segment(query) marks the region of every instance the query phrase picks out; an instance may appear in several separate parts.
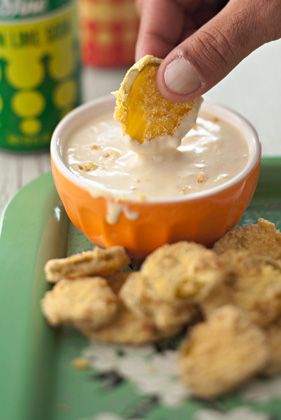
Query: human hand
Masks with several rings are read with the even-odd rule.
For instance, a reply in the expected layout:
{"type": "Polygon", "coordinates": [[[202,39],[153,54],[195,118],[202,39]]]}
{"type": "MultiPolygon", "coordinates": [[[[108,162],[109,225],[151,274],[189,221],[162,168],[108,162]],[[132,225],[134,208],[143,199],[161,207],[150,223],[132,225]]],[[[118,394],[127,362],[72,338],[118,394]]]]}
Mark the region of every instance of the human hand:
{"type": "Polygon", "coordinates": [[[213,2],[203,0],[137,0],[141,21],[136,50],[136,61],[148,53],[164,59],[157,74],[157,82],[159,90],[163,96],[172,101],[179,102],[189,101],[203,94],[225,77],[235,66],[254,50],[265,43],[281,37],[281,0],[230,0],[220,12],[216,13],[215,7],[209,4],[213,2]]]}

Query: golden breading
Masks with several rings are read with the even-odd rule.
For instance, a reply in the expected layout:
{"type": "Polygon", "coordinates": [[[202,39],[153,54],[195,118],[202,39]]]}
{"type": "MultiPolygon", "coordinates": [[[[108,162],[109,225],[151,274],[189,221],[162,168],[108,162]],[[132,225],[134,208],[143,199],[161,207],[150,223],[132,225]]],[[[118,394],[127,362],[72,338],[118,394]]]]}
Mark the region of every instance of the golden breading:
{"type": "Polygon", "coordinates": [[[222,280],[226,274],[223,265],[217,255],[211,250],[206,249],[204,246],[189,242],[179,242],[172,245],[166,245],[158,249],[147,257],[141,268],[142,274],[146,277],[150,295],[157,299],[169,302],[174,302],[186,300],[193,303],[198,301],[215,283],[222,280]]]}
{"type": "Polygon", "coordinates": [[[54,283],[64,278],[71,279],[75,279],[84,276],[106,276],[111,275],[129,264],[130,260],[122,246],[116,246],[103,250],[95,247],[93,251],[88,251],[73,255],[69,257],[65,258],[49,260],[46,264],[45,267],[46,278],[48,282],[54,283]]]}
{"type": "Polygon", "coordinates": [[[120,296],[127,308],[137,316],[145,321],[150,322],[159,330],[162,331],[169,330],[174,327],[183,325],[192,322],[199,313],[198,307],[194,304],[190,304],[189,302],[169,303],[162,301],[156,299],[148,293],[146,282],[146,278],[139,272],[133,272],[121,289],[120,296]]]}
{"type": "Polygon", "coordinates": [[[106,277],[108,284],[115,294],[118,295],[120,290],[132,272],[133,271],[130,270],[126,271],[121,271],[114,274],[106,277]]]}
{"type": "Polygon", "coordinates": [[[78,328],[84,327],[100,328],[112,321],[118,310],[118,299],[111,289],[108,285],[106,280],[100,277],[87,277],[77,279],[72,282],[66,280],[62,280],[57,283],[51,291],[47,292],[41,302],[42,309],[45,316],[50,324],[56,326],[61,324],[72,325],[78,328]]]}
{"type": "Polygon", "coordinates": [[[225,393],[236,387],[241,383],[263,369],[269,359],[269,351],[264,334],[261,329],[254,325],[242,311],[233,306],[224,306],[216,311],[207,322],[198,324],[193,328],[181,347],[180,352],[180,374],[184,382],[191,388],[193,395],[206,399],[212,399],[225,393]]]}
{"type": "Polygon", "coordinates": [[[228,232],[219,240],[215,244],[213,248],[217,254],[221,254],[230,249],[233,250],[247,250],[253,254],[265,256],[275,259],[281,259],[281,232],[275,228],[274,224],[264,219],[260,218],[256,224],[234,228],[228,232]]]}
{"type": "Polygon", "coordinates": [[[160,341],[162,339],[174,336],[181,330],[178,326],[164,332],[158,331],[151,323],[145,322],[141,319],[137,317],[127,309],[124,305],[121,305],[117,316],[112,323],[97,331],[89,328],[82,328],[81,331],[91,339],[104,342],[122,344],[129,344],[138,345],[147,343],[160,341]]]}
{"type": "Polygon", "coordinates": [[[221,255],[220,258],[229,270],[229,275],[225,281],[214,286],[212,290],[201,300],[201,307],[204,314],[208,316],[220,306],[230,303],[237,306],[246,312],[251,321],[262,327],[268,325],[281,315],[281,265],[278,261],[265,257],[252,255],[246,251],[228,251],[221,255]]]}
{"type": "MultiPolygon", "coordinates": [[[[167,136],[168,135],[172,136],[177,128],[183,121],[184,117],[191,113],[192,109],[197,109],[197,113],[202,100],[201,98],[185,103],[176,103],[169,101],[162,96],[157,88],[156,79],[158,68],[162,61],[162,59],[147,55],[132,66],[126,74],[118,92],[114,92],[116,99],[116,106],[114,114],[114,118],[121,124],[123,134],[128,134],[130,138],[136,140],[141,144],[146,140],[150,141],[157,137],[167,136]]],[[[183,134],[182,137],[186,134],[187,129],[183,134]]]]}
{"type": "Polygon", "coordinates": [[[281,319],[279,319],[264,330],[266,337],[267,342],[269,346],[270,352],[270,358],[269,362],[263,370],[263,373],[269,376],[279,374],[281,373],[281,319]]]}

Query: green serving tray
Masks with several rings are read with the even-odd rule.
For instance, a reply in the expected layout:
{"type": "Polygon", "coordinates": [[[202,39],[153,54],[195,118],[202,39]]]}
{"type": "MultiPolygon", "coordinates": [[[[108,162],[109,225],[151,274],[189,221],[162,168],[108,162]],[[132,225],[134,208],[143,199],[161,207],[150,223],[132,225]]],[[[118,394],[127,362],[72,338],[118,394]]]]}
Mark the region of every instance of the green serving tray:
{"type": "MultiPolygon", "coordinates": [[[[281,376],[270,379],[257,378],[236,392],[208,403],[191,398],[178,381],[176,371],[172,368],[179,339],[167,340],[159,345],[140,348],[91,344],[78,333],[70,329],[53,329],[48,326],[41,313],[40,300],[49,286],[45,281],[43,267],[48,259],[63,256],[91,248],[92,244],[69,222],[56,192],[51,173],[47,173],[35,180],[19,191],[7,206],[2,218],[0,241],[0,420],[119,420],[123,419],[180,420],[281,420],[281,376]],[[85,370],[74,369],[70,362],[82,354],[90,359],[91,367],[85,370]]],[[[260,180],[252,203],[238,224],[256,223],[260,216],[276,223],[277,228],[281,229],[281,158],[265,158],[262,162],[260,180]]]]}

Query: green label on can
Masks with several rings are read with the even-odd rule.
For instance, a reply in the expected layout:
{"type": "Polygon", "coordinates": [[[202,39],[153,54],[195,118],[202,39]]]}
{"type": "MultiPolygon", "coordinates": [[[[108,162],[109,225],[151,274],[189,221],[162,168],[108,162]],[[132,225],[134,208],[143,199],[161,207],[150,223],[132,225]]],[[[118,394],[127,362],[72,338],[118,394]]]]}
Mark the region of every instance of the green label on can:
{"type": "Polygon", "coordinates": [[[44,15],[49,12],[61,7],[69,3],[69,0],[0,0],[0,20],[10,20],[27,18],[44,15]]]}
{"type": "Polygon", "coordinates": [[[76,9],[73,3],[39,18],[8,23],[0,22],[0,147],[17,150],[34,150],[48,147],[52,133],[59,120],[74,107],[80,103],[80,61],[76,9]]]}

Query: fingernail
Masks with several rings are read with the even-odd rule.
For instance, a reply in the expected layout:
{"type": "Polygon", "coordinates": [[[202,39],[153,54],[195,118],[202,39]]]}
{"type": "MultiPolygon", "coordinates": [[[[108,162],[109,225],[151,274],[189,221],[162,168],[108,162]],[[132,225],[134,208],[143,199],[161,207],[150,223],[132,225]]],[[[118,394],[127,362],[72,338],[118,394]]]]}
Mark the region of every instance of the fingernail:
{"type": "Polygon", "coordinates": [[[180,94],[189,94],[195,91],[200,88],[201,82],[196,72],[191,65],[186,59],[182,58],[177,58],[168,64],[165,71],[164,75],[165,83],[169,90],[175,93],[180,94]]]}

